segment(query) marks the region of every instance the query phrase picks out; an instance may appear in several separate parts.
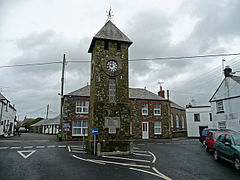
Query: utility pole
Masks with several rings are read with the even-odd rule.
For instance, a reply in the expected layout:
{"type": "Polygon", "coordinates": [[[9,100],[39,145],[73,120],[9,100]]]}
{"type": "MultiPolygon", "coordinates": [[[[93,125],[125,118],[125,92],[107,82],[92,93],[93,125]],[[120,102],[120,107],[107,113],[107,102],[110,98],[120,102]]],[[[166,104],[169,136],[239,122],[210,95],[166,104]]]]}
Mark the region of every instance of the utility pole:
{"type": "Polygon", "coordinates": [[[63,58],[62,71],[61,86],[61,92],[60,97],[61,95],[60,110],[60,127],[62,134],[63,132],[63,125],[62,127],[63,119],[63,96],[64,82],[64,78],[65,64],[66,58],[65,60],[65,55],[64,53],[63,58]]]}
{"type": "Polygon", "coordinates": [[[47,121],[48,117],[49,107],[49,103],[47,106],[46,119],[47,121]]]}

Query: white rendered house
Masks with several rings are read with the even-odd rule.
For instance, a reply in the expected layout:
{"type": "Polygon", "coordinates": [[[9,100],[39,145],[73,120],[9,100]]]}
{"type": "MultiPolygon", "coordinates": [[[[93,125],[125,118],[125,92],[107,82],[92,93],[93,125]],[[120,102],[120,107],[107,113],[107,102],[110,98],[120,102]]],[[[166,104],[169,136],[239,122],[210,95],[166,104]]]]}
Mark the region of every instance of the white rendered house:
{"type": "Polygon", "coordinates": [[[6,99],[0,92],[0,136],[4,135],[5,134],[9,134],[7,135],[13,136],[14,132],[14,128],[16,117],[16,109],[10,103],[8,99],[6,99]]]}
{"type": "Polygon", "coordinates": [[[240,132],[240,76],[233,76],[232,69],[227,66],[226,67],[224,71],[225,77],[211,98],[209,102],[211,103],[211,108],[213,116],[213,127],[216,128],[224,128],[233,130],[238,131],[240,132]]]}
{"type": "Polygon", "coordinates": [[[201,131],[205,128],[212,128],[213,126],[212,121],[211,106],[197,106],[187,105],[186,108],[186,115],[187,127],[187,131],[188,137],[200,137],[200,135],[201,131]]]}

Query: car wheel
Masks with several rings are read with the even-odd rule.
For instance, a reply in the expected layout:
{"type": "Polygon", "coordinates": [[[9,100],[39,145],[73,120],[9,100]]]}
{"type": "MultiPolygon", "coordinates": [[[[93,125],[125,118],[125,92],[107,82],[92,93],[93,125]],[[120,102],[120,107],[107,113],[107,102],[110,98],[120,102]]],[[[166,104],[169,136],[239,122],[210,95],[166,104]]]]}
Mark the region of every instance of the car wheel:
{"type": "Polygon", "coordinates": [[[209,149],[206,143],[205,148],[206,152],[209,152],[209,149]]]}
{"type": "Polygon", "coordinates": [[[234,160],[234,165],[236,170],[240,170],[240,161],[238,157],[235,157],[234,160]]]}
{"type": "Polygon", "coordinates": [[[219,160],[218,151],[216,150],[214,150],[214,155],[213,153],[214,156],[214,158],[217,162],[219,160]]]}

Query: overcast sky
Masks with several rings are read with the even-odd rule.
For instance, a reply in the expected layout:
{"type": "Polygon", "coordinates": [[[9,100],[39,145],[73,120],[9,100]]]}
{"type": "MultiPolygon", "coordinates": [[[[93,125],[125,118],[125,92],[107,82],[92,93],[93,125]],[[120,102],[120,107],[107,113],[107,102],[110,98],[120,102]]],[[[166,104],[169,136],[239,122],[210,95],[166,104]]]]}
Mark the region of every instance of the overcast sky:
{"type": "MultiPolygon", "coordinates": [[[[65,52],[68,61],[73,60],[90,60],[90,56],[87,52],[92,38],[105,23],[107,18],[106,13],[111,5],[113,12],[113,18],[115,25],[131,39],[133,43],[129,50],[129,59],[153,58],[158,57],[202,55],[209,54],[240,53],[240,0],[220,0],[216,1],[202,0],[103,0],[90,0],[86,1],[74,0],[0,0],[0,66],[31,63],[40,63],[61,61],[65,52]]],[[[233,71],[240,71],[240,56],[229,56],[227,57],[203,58],[179,60],[151,61],[129,62],[129,69],[130,87],[146,88],[156,94],[159,90],[159,81],[164,82],[163,89],[170,89],[170,99],[183,106],[192,101],[197,105],[207,105],[210,98],[223,79],[222,70],[222,58],[226,60],[225,65],[230,65],[233,71]]],[[[28,117],[45,117],[47,104],[50,104],[50,117],[53,117],[59,113],[60,88],[61,70],[61,64],[51,64],[53,65],[0,68],[0,91],[16,106],[18,115],[21,121],[26,114],[28,117]]],[[[85,86],[90,80],[90,63],[68,63],[66,67],[64,90],[65,94],[85,86]]]]}

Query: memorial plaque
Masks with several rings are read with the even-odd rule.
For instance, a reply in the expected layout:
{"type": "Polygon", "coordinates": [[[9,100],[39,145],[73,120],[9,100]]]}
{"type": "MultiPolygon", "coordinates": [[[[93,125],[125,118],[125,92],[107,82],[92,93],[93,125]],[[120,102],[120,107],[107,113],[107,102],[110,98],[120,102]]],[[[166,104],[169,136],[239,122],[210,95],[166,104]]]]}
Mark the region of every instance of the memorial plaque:
{"type": "Polygon", "coordinates": [[[109,128],[109,134],[116,134],[116,128],[109,128]]]}
{"type": "Polygon", "coordinates": [[[120,118],[118,117],[105,117],[105,128],[120,128],[120,118]]]}

